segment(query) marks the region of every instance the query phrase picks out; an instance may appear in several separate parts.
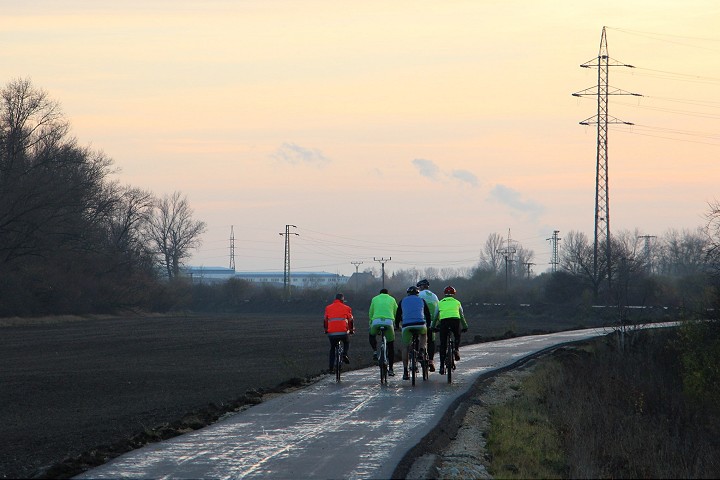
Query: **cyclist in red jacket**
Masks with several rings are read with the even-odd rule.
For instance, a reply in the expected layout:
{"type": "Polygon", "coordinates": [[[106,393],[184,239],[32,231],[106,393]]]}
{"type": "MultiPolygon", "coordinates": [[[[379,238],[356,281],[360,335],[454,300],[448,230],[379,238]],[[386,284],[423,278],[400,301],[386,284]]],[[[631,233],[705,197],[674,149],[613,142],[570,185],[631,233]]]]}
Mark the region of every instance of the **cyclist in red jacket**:
{"type": "Polygon", "coordinates": [[[337,340],[343,340],[344,352],[343,361],[346,363],[351,363],[347,354],[349,350],[349,339],[348,334],[354,334],[353,316],[351,307],[345,304],[345,299],[343,293],[338,293],[333,302],[325,308],[324,328],[330,342],[329,363],[329,371],[334,368],[335,349],[337,340]]]}

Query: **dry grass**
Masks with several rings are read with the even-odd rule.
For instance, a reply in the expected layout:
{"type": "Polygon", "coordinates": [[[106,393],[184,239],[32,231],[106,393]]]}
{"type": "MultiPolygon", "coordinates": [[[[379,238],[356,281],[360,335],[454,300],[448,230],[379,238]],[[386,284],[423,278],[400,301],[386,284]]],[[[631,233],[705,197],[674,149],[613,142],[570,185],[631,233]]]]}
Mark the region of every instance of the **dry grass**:
{"type": "Polygon", "coordinates": [[[566,348],[540,362],[533,375],[522,383],[522,397],[493,411],[489,443],[493,459],[491,471],[497,478],[547,478],[561,476],[567,478],[717,478],[720,474],[720,445],[717,439],[717,420],[707,417],[683,396],[678,355],[672,345],[674,332],[643,332],[632,339],[631,346],[621,352],[613,339],[593,342],[581,347],[566,348]]]}

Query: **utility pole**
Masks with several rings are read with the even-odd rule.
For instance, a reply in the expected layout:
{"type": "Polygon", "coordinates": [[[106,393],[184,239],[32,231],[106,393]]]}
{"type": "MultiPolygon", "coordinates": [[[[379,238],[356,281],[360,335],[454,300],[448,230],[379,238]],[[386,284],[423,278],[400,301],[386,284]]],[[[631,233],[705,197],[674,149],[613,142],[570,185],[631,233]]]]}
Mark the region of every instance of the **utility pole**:
{"type": "Polygon", "coordinates": [[[358,272],[359,266],[365,262],[359,261],[351,261],[350,263],[354,265],[356,270],[355,291],[356,295],[359,289],[358,283],[359,281],[359,276],[358,272]]]}
{"type": "Polygon", "coordinates": [[[609,72],[609,67],[619,66],[633,68],[634,66],[622,63],[610,58],[608,52],[605,27],[603,27],[601,37],[599,53],[597,57],[581,65],[584,68],[598,68],[597,85],[572,94],[577,97],[588,96],[597,96],[597,114],[579,123],[583,125],[597,124],[596,177],[594,251],[594,271],[595,295],[598,295],[598,288],[603,276],[607,276],[609,288],[611,285],[611,251],[609,194],[608,153],[608,124],[615,124],[634,125],[629,122],[622,121],[608,114],[608,95],[622,95],[643,96],[638,94],[610,87],[608,82],[609,72]],[[604,272],[600,272],[601,264],[598,251],[604,247],[604,272]]]}
{"type": "Polygon", "coordinates": [[[290,236],[293,235],[299,236],[299,234],[294,232],[290,232],[290,227],[297,228],[295,225],[289,225],[289,224],[285,226],[285,232],[278,234],[285,237],[284,271],[283,282],[284,289],[285,301],[289,301],[291,293],[291,285],[290,262],[290,236]]]}
{"type": "Polygon", "coordinates": [[[527,262],[523,263],[523,265],[525,265],[527,269],[527,278],[530,279],[531,271],[531,266],[535,265],[535,263],[527,262]]]}
{"type": "Polygon", "coordinates": [[[657,237],[653,235],[642,235],[637,238],[644,239],[645,243],[644,248],[644,252],[645,256],[646,266],[648,273],[652,273],[653,269],[652,266],[651,255],[650,240],[657,237]]]}
{"type": "Polygon", "coordinates": [[[552,237],[545,239],[551,241],[552,255],[550,265],[551,263],[551,272],[553,273],[557,272],[557,267],[559,263],[558,250],[558,244],[559,240],[562,240],[558,237],[559,231],[554,229],[552,237]]]}
{"type": "Polygon", "coordinates": [[[390,256],[387,260],[382,257],[379,259],[373,257],[373,260],[381,263],[382,275],[382,287],[384,290],[385,286],[385,263],[391,260],[390,256]]]}
{"type": "Polygon", "coordinates": [[[508,228],[508,235],[507,246],[506,248],[497,250],[497,253],[502,254],[505,261],[505,269],[506,277],[505,288],[507,293],[508,289],[509,277],[509,265],[513,262],[512,255],[516,253],[516,249],[513,247],[511,247],[510,230],[508,228]]]}
{"type": "Polygon", "coordinates": [[[229,267],[234,273],[235,271],[235,243],[234,230],[234,226],[231,225],[230,246],[230,262],[229,267]]]}

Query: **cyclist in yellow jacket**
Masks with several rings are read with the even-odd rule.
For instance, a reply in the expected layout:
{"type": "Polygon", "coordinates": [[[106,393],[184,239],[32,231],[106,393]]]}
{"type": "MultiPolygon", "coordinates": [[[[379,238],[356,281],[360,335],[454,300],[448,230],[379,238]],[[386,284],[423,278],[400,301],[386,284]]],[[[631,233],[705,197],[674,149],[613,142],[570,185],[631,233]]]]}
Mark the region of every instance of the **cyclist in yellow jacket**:
{"type": "Polygon", "coordinates": [[[394,297],[389,294],[387,289],[383,288],[378,295],[372,298],[369,310],[369,342],[374,352],[373,357],[377,361],[377,339],[376,337],[380,330],[380,326],[385,326],[385,336],[387,343],[389,368],[388,369],[388,376],[395,376],[393,368],[394,358],[394,338],[395,340],[394,326],[395,318],[398,305],[394,297]]]}
{"type": "Polygon", "coordinates": [[[455,298],[456,290],[453,286],[447,286],[444,290],[444,298],[438,302],[438,315],[437,319],[433,321],[433,329],[439,328],[440,336],[440,349],[439,353],[440,359],[440,374],[445,375],[445,360],[447,344],[447,338],[450,332],[453,332],[455,343],[455,350],[454,354],[456,362],[460,360],[459,350],[461,333],[467,331],[468,325],[464,315],[462,306],[460,301],[455,298]]]}

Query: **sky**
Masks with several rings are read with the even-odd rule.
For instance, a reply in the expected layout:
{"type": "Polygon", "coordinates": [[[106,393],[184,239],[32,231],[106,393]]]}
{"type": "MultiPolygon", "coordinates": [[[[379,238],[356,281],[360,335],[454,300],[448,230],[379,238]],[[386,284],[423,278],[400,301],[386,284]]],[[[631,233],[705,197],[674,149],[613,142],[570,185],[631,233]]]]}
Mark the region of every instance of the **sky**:
{"type": "Polygon", "coordinates": [[[580,231],[593,238],[597,129],[579,122],[597,115],[597,97],[575,97],[571,94],[598,86],[598,70],[579,66],[597,59],[603,26],[611,59],[633,67],[610,67],[609,84],[613,88],[643,96],[611,95],[608,114],[633,125],[611,125],[607,138],[611,232],[631,231],[660,237],[671,229],[693,230],[704,225],[708,204],[718,199],[717,182],[720,175],[720,4],[715,0],[604,1],[600,2],[513,0],[380,1],[294,0],[92,0],[0,0],[0,84],[26,77],[60,103],[78,143],[103,152],[114,161],[119,182],[164,196],[180,190],[207,229],[188,265],[229,267],[232,243],[237,271],[283,271],[285,255],[285,225],[290,225],[290,271],[323,271],[345,275],[368,270],[378,272],[383,258],[387,274],[404,270],[466,271],[476,265],[488,235],[497,234],[534,253],[532,271],[537,274],[550,269],[552,234],[580,231]]]}

